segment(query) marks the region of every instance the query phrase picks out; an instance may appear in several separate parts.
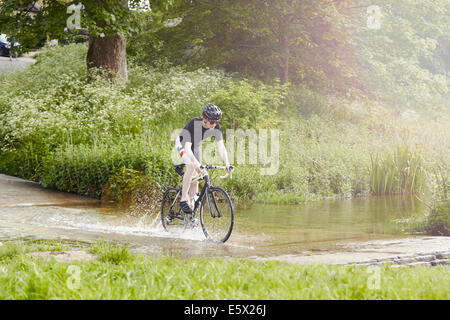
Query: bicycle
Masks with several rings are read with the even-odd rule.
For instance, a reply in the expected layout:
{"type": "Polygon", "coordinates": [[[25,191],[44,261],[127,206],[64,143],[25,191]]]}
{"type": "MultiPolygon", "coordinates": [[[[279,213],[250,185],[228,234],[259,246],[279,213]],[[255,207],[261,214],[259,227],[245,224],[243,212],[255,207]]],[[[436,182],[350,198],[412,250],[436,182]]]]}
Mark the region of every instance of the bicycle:
{"type": "MultiPolygon", "coordinates": [[[[197,194],[198,198],[194,201],[194,207],[192,215],[193,220],[196,220],[197,211],[199,211],[201,227],[206,238],[215,242],[223,243],[227,241],[232,232],[234,221],[234,209],[230,198],[226,191],[222,188],[212,186],[208,171],[227,168],[223,166],[217,166],[207,165],[201,166],[202,172],[197,176],[192,178],[192,182],[203,180],[205,181],[201,191],[197,194]]],[[[161,211],[161,218],[164,229],[169,232],[186,228],[184,213],[180,206],[180,202],[182,189],[171,187],[165,191],[162,202],[161,211]]],[[[184,169],[185,164],[174,165],[175,170],[180,176],[184,175],[184,169]]],[[[224,175],[220,178],[226,178],[229,174],[224,175]]]]}

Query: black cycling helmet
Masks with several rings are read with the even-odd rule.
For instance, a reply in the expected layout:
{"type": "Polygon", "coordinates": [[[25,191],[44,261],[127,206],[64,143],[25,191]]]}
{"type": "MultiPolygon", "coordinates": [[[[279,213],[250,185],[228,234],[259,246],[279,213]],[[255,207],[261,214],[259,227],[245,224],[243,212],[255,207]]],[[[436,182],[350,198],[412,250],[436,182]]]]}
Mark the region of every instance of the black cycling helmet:
{"type": "Polygon", "coordinates": [[[209,120],[221,120],[222,116],[222,112],[219,107],[213,104],[209,103],[205,105],[203,109],[203,117],[209,120]]]}

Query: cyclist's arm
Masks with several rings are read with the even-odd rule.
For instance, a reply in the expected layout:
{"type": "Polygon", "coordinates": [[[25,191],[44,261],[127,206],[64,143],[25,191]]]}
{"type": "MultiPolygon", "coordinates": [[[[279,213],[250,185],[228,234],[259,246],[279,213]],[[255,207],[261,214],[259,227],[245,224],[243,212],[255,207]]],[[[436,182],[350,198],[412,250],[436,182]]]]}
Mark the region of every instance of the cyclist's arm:
{"type": "Polygon", "coordinates": [[[217,140],[217,145],[219,154],[224,162],[227,168],[231,166],[230,165],[228,158],[227,151],[224,144],[223,139],[218,141],[217,140]]]}

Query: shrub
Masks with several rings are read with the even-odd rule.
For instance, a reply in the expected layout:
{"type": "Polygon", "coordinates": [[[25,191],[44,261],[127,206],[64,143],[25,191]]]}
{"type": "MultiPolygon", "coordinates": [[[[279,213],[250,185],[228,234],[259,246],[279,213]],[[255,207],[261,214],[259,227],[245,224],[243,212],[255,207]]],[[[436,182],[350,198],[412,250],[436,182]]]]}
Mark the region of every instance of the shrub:
{"type": "Polygon", "coordinates": [[[41,161],[41,155],[38,150],[36,150],[31,147],[27,147],[14,151],[5,151],[0,154],[0,172],[11,175],[27,179],[34,181],[38,181],[39,177],[39,173],[41,161]]]}
{"type": "Polygon", "coordinates": [[[103,188],[101,197],[102,201],[111,201],[118,202],[123,208],[130,208],[134,211],[145,212],[154,212],[158,211],[160,206],[162,193],[159,184],[152,179],[149,175],[143,172],[130,169],[123,168],[116,174],[110,178],[103,188]]]}
{"type": "Polygon", "coordinates": [[[156,178],[158,183],[165,184],[170,177],[168,163],[157,151],[152,152],[148,146],[146,147],[138,142],[131,141],[126,144],[124,143],[110,146],[108,145],[101,145],[96,148],[86,145],[69,145],[56,151],[51,153],[43,159],[42,168],[42,172],[39,174],[40,182],[44,187],[53,188],[58,190],[77,193],[83,195],[100,198],[102,190],[109,178],[118,172],[123,168],[128,168],[146,172],[156,178]]]}
{"type": "Polygon", "coordinates": [[[245,80],[238,81],[240,82],[229,81],[225,87],[218,90],[216,94],[212,97],[212,102],[221,107],[223,114],[222,125],[227,128],[234,129],[261,128],[272,127],[278,123],[277,113],[280,106],[286,93],[285,88],[280,86],[253,85],[245,80]]]}
{"type": "Polygon", "coordinates": [[[450,236],[450,201],[448,200],[446,201],[442,201],[437,203],[431,211],[427,217],[425,223],[425,228],[426,233],[435,236],[450,236]]]}

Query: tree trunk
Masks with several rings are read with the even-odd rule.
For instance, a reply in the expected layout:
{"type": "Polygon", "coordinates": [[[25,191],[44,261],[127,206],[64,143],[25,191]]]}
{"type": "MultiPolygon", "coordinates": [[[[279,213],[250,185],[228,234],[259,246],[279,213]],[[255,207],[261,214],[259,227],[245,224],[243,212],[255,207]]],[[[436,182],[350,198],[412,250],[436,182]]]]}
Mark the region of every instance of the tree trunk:
{"type": "Polygon", "coordinates": [[[96,68],[100,68],[106,71],[106,76],[108,79],[115,78],[120,78],[120,80],[124,82],[128,81],[126,55],[126,38],[122,38],[119,36],[91,37],[89,41],[89,47],[87,55],[87,65],[88,69],[96,68]]]}
{"type": "Polygon", "coordinates": [[[287,34],[283,34],[282,33],[280,41],[279,39],[281,54],[279,58],[279,68],[278,75],[280,79],[281,84],[286,84],[289,80],[289,65],[290,55],[289,38],[287,34]]]}

